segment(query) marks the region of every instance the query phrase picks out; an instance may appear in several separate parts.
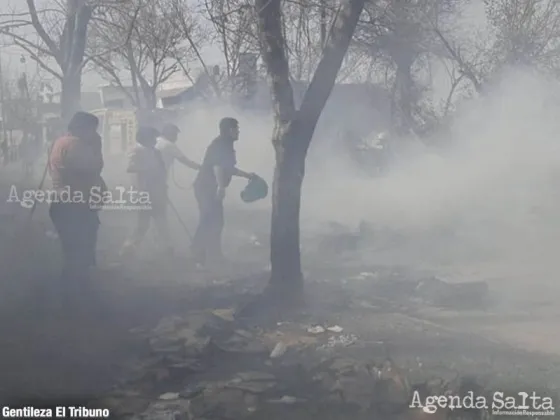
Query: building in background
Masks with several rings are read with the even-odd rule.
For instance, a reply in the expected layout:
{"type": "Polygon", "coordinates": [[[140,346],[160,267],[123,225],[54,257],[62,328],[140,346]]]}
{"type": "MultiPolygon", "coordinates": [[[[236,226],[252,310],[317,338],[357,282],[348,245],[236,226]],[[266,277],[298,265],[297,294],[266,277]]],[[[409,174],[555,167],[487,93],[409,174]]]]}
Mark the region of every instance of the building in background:
{"type": "Polygon", "coordinates": [[[121,87],[111,84],[106,85],[99,86],[99,92],[101,104],[100,108],[121,109],[131,109],[135,107],[134,102],[130,99],[135,97],[135,92],[133,86],[125,86],[121,87]]]}

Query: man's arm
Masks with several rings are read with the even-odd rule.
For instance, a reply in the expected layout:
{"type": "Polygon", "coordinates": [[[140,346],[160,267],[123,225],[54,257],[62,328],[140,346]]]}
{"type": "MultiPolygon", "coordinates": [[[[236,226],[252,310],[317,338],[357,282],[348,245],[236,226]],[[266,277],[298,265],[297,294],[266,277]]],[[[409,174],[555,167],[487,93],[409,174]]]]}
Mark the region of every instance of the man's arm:
{"type": "Polygon", "coordinates": [[[174,144],[173,143],[172,151],[174,158],[184,165],[190,168],[195,170],[199,170],[200,169],[200,165],[193,161],[187,158],[179,148],[174,144]]]}
{"type": "Polygon", "coordinates": [[[186,156],[182,155],[177,157],[177,160],[183,164],[184,165],[190,168],[195,170],[199,170],[201,167],[201,165],[187,158],[186,156]]]}
{"type": "Polygon", "coordinates": [[[234,176],[237,176],[242,177],[247,179],[251,179],[255,177],[256,175],[257,174],[245,172],[237,168],[234,168],[233,173],[234,176]]]}
{"type": "Polygon", "coordinates": [[[219,200],[223,200],[227,186],[228,182],[228,177],[225,169],[221,166],[215,165],[213,168],[218,187],[217,193],[217,197],[219,200]]]}

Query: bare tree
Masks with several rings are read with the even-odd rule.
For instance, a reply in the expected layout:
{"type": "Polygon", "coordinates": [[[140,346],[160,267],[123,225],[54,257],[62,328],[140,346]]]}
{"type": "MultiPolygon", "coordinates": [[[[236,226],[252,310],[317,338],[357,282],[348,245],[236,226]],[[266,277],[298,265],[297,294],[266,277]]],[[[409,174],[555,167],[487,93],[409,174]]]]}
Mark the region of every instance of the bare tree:
{"type": "Polygon", "coordinates": [[[223,54],[225,65],[225,71],[221,81],[221,89],[231,91],[236,89],[240,81],[240,67],[244,55],[257,53],[259,49],[254,11],[251,5],[245,0],[205,0],[204,7],[204,12],[206,16],[215,32],[215,37],[211,40],[216,42],[219,46],[223,54]]]}
{"type": "Polygon", "coordinates": [[[555,0],[498,0],[496,1],[485,1],[487,19],[495,35],[495,40],[490,50],[493,54],[493,61],[498,66],[504,64],[518,64],[535,65],[544,69],[557,71],[560,63],[560,4],[555,0]]]}
{"type": "Polygon", "coordinates": [[[308,1],[304,2],[285,2],[283,9],[284,18],[283,23],[284,26],[283,31],[285,35],[287,51],[290,67],[291,75],[294,80],[303,81],[307,82],[311,80],[315,68],[320,60],[326,36],[326,28],[330,27],[336,13],[336,8],[330,6],[324,1],[308,1]]]}
{"type": "MultiPolygon", "coordinates": [[[[156,108],[157,98],[156,94],[160,87],[174,75],[182,70],[181,64],[188,60],[188,56],[192,51],[191,45],[185,43],[185,31],[193,38],[192,22],[186,29],[179,25],[175,7],[177,0],[155,0],[151,2],[133,0],[118,10],[114,10],[93,25],[97,48],[108,52],[108,46],[116,42],[121,46],[109,52],[97,54],[93,50],[90,56],[95,66],[103,75],[122,89],[136,106],[147,109],[156,108]],[[132,93],[124,85],[121,75],[123,68],[128,73],[133,87],[132,93]]],[[[181,23],[186,25],[185,15],[181,15],[181,23]]]]}
{"type": "MultiPolygon", "coordinates": [[[[482,66],[475,64],[478,61],[472,56],[466,58],[460,46],[453,45],[452,42],[447,39],[439,29],[434,28],[434,31],[440,40],[446,51],[445,57],[457,64],[459,73],[467,78],[472,84],[474,88],[478,93],[482,93],[482,88],[481,81],[483,77],[481,73],[482,66]]],[[[487,55],[483,50],[479,49],[479,57],[487,55]]]]}
{"type": "Polygon", "coordinates": [[[0,32],[11,37],[14,43],[25,51],[43,69],[60,81],[61,89],[61,116],[66,121],[80,106],[81,81],[82,71],[85,64],[85,52],[88,27],[96,11],[101,7],[111,7],[115,2],[108,0],[89,1],[85,0],[67,0],[63,2],[56,2],[55,7],[38,10],[34,0],[26,0],[27,9],[26,13],[2,15],[3,20],[0,24],[0,32]],[[32,27],[39,39],[37,42],[24,35],[19,31],[32,27]]]}
{"type": "Polygon", "coordinates": [[[38,114],[38,81],[32,78],[28,79],[27,74],[23,73],[18,77],[6,80],[5,79],[3,89],[5,104],[4,102],[7,125],[13,128],[20,129],[24,132],[24,138],[27,129],[37,120],[38,114]]]}
{"type": "Polygon", "coordinates": [[[262,54],[270,78],[275,117],[275,125],[272,141],[275,150],[276,162],[274,177],[272,204],[271,247],[271,264],[272,270],[269,288],[277,296],[292,299],[299,297],[303,286],[303,277],[301,267],[299,219],[300,215],[301,189],[304,176],[306,155],[319,118],[331,92],[364,6],[364,0],[348,0],[341,6],[327,40],[320,60],[299,109],[296,109],[292,87],[290,81],[290,72],[283,30],[281,0],[257,0],[256,4],[260,34],[262,43],[262,54]]]}
{"type": "Polygon", "coordinates": [[[190,51],[195,61],[201,65],[203,72],[196,80],[191,74],[191,70],[188,66],[189,62],[182,59],[184,57],[176,57],[177,61],[183,72],[191,81],[194,84],[200,83],[202,78],[207,80],[214,93],[220,98],[222,90],[218,80],[219,72],[217,69],[209,67],[202,55],[202,49],[211,37],[211,32],[204,29],[197,18],[198,16],[188,4],[188,0],[171,0],[169,6],[174,17],[170,22],[181,35],[185,41],[186,46],[190,51]]]}
{"type": "Polygon", "coordinates": [[[450,88],[447,96],[444,103],[442,113],[442,117],[447,117],[452,107],[454,97],[458,89],[461,84],[466,78],[465,73],[461,71],[459,66],[453,62],[443,62],[446,72],[449,78],[450,84],[450,88]]]}
{"type": "Polygon", "coordinates": [[[471,40],[456,40],[452,32],[445,33],[436,28],[434,30],[449,59],[453,60],[458,64],[460,71],[472,85],[478,93],[482,93],[485,86],[505,68],[512,65],[532,66],[556,75],[560,73],[560,4],[553,0],[498,0],[494,1],[485,1],[485,6],[487,25],[486,32],[490,35],[484,35],[477,32],[471,40]]]}
{"type": "Polygon", "coordinates": [[[374,2],[367,5],[365,18],[360,21],[355,43],[366,50],[378,63],[380,68],[384,70],[386,81],[390,87],[392,94],[391,112],[393,128],[397,134],[405,134],[412,130],[416,131],[423,121],[421,101],[422,95],[426,88],[420,80],[420,74],[429,67],[429,59],[438,45],[433,29],[434,25],[444,25],[455,16],[458,5],[457,0],[419,0],[413,2],[399,0],[374,2]]]}

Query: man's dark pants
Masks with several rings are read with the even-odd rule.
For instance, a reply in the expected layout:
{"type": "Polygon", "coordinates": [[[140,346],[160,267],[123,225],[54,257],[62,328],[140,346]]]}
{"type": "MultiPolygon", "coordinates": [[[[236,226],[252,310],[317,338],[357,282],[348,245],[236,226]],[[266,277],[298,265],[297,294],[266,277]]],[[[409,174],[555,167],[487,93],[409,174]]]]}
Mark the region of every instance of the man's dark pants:
{"type": "Polygon", "coordinates": [[[52,221],[56,229],[61,243],[64,259],[64,267],[59,288],[55,288],[54,293],[59,295],[59,298],[67,298],[74,300],[83,296],[89,288],[89,269],[96,264],[95,256],[97,241],[97,235],[100,222],[97,212],[90,210],[88,206],[82,203],[52,203],[49,212],[52,221]]]}
{"type": "Polygon", "coordinates": [[[216,198],[216,194],[211,191],[200,190],[195,188],[195,196],[197,200],[200,214],[199,221],[193,240],[193,252],[195,259],[198,263],[205,264],[210,262],[214,259],[218,259],[222,257],[221,238],[224,225],[224,213],[223,202],[216,198]]]}

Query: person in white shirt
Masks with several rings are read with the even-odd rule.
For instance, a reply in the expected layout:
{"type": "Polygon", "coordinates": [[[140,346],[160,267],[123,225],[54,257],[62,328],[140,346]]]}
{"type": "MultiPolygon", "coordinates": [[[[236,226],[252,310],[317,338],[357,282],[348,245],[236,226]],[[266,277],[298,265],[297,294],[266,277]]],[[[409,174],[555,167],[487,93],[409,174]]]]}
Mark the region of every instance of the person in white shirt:
{"type": "Polygon", "coordinates": [[[160,152],[155,149],[156,139],[159,133],[154,127],[139,127],[136,137],[137,145],[130,151],[127,172],[134,175],[134,185],[137,191],[149,193],[151,208],[139,210],[136,227],[131,237],[126,241],[121,250],[121,256],[130,254],[140,245],[149,229],[151,222],[153,221],[160,237],[169,254],[173,254],[173,248],[166,216],[166,211],[168,199],[167,194],[167,177],[163,160],[160,152]]]}
{"type": "Polygon", "coordinates": [[[180,130],[175,124],[166,124],[163,128],[160,135],[157,140],[156,147],[160,152],[164,162],[167,174],[169,174],[169,171],[175,160],[192,169],[196,170],[200,169],[200,165],[191,160],[186,157],[176,144],[180,130]]]}

